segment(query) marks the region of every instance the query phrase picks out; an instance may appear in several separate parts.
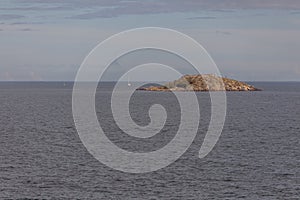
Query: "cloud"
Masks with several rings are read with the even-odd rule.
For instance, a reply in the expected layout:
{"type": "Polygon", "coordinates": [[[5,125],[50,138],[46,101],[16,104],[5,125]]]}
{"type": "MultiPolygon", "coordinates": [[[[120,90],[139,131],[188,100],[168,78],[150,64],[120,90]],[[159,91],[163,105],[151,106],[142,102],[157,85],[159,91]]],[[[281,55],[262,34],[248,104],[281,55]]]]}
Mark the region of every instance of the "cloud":
{"type": "Polygon", "coordinates": [[[62,6],[49,6],[45,5],[47,6],[42,7],[44,6],[29,6],[17,7],[19,6],[11,7],[4,7],[0,8],[0,10],[7,11],[45,11],[56,10],[54,11],[62,10],[66,10],[70,9],[70,7],[62,6]]]}
{"type": "Polygon", "coordinates": [[[300,11],[293,11],[289,13],[292,15],[300,15],[300,11]]]}
{"type": "MultiPolygon", "coordinates": [[[[31,11],[69,11],[74,13],[65,14],[65,18],[82,19],[105,18],[109,18],[127,15],[135,15],[156,14],[165,13],[188,12],[197,12],[203,10],[208,10],[218,12],[232,12],[233,10],[244,9],[282,9],[294,11],[300,10],[300,0],[253,0],[249,1],[241,0],[184,0],[186,1],[178,0],[153,0],[149,1],[139,0],[134,1],[132,0],[103,0],[99,1],[91,0],[84,0],[86,1],[76,0],[21,0],[17,1],[12,1],[15,3],[10,3],[10,6],[0,8],[2,10],[31,11]],[[79,10],[81,14],[77,14],[79,10]]],[[[200,17],[197,19],[205,19],[205,17],[200,17]]]]}
{"type": "Polygon", "coordinates": [[[221,31],[217,30],[216,33],[217,34],[227,35],[231,35],[233,33],[226,31],[221,31]]]}
{"type": "Polygon", "coordinates": [[[25,28],[21,29],[17,29],[20,31],[35,31],[33,29],[29,28],[25,28]]]}
{"type": "Polygon", "coordinates": [[[190,17],[185,19],[192,20],[197,20],[200,19],[198,20],[207,19],[216,19],[216,17],[205,16],[201,17],[190,17]]]}
{"type": "MultiPolygon", "coordinates": [[[[81,19],[104,18],[113,17],[124,15],[133,15],[156,14],[164,13],[187,12],[195,12],[203,10],[212,10],[218,12],[226,12],[238,9],[300,9],[300,2],[295,0],[288,0],[284,1],[278,0],[254,0],[250,1],[232,0],[212,0],[208,1],[202,0],[188,0],[184,1],[178,0],[163,0],[159,1],[119,1],[119,4],[114,1],[110,5],[111,7],[102,9],[95,11],[77,15],[72,16],[72,18],[81,19]]],[[[81,6],[88,7],[84,2],[81,6]]],[[[197,18],[200,19],[206,19],[208,18],[202,17],[197,18]]],[[[108,6],[108,4],[103,4],[102,6],[108,6]]],[[[101,6],[99,3],[98,6],[101,6]]]]}
{"type": "Polygon", "coordinates": [[[0,20],[5,20],[18,19],[26,17],[22,15],[10,14],[0,14],[0,20]]]}
{"type": "Polygon", "coordinates": [[[39,24],[45,24],[41,22],[13,22],[15,23],[10,23],[10,25],[26,25],[39,24]]]}
{"type": "Polygon", "coordinates": [[[104,11],[99,11],[93,12],[82,14],[76,15],[69,17],[66,18],[77,19],[85,19],[102,18],[109,18],[116,17],[119,15],[114,12],[111,12],[108,10],[104,11]]]}
{"type": "MultiPolygon", "coordinates": [[[[300,9],[300,4],[299,0],[253,0],[249,1],[241,0],[184,0],[186,1],[178,0],[154,0],[150,1],[138,0],[101,0],[103,1],[87,0],[84,1],[80,0],[24,0],[20,0],[15,3],[17,4],[19,3],[23,5],[27,4],[31,5],[32,4],[42,5],[44,8],[48,6],[49,9],[53,9],[49,6],[63,8],[91,8],[96,7],[119,6],[124,7],[140,5],[146,5],[150,7],[154,7],[159,6],[164,7],[164,9],[170,8],[178,10],[197,10],[198,8],[203,9],[261,9],[300,9]]],[[[135,10],[138,10],[138,7],[135,7],[135,10]]],[[[34,8],[33,6],[30,7],[34,8]]]]}

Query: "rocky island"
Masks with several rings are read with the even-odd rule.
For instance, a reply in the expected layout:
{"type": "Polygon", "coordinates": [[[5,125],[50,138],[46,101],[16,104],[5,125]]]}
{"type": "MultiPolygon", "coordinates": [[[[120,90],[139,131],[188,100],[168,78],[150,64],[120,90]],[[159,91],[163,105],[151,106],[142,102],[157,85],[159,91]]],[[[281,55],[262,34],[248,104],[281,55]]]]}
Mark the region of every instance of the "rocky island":
{"type": "Polygon", "coordinates": [[[166,83],[165,85],[161,85],[145,87],[138,88],[138,90],[153,91],[257,91],[261,90],[253,86],[246,83],[231,79],[217,76],[212,74],[199,74],[195,75],[185,75],[180,78],[177,80],[170,82],[166,83]]]}

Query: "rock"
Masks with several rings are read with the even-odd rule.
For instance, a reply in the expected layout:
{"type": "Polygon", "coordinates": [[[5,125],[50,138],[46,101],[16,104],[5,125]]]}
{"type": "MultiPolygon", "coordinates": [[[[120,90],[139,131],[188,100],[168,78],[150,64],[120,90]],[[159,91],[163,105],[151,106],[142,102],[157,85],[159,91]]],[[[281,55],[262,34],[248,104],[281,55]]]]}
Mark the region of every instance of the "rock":
{"type": "Polygon", "coordinates": [[[258,91],[261,89],[258,89],[246,83],[231,79],[227,78],[220,77],[212,74],[200,74],[196,75],[185,75],[180,78],[177,80],[167,83],[163,86],[153,86],[138,88],[138,90],[155,91],[258,91]]]}

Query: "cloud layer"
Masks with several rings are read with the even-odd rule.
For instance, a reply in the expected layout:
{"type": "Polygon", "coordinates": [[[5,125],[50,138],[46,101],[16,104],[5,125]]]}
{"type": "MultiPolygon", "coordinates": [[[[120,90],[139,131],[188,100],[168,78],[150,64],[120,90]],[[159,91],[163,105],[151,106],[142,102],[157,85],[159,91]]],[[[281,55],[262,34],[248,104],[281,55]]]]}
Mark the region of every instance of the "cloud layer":
{"type": "MultiPolygon", "coordinates": [[[[300,0],[253,0],[249,1],[241,0],[184,0],[186,1],[178,0],[155,0],[151,1],[137,0],[100,0],[102,1],[88,0],[83,1],[77,0],[16,0],[9,6],[0,8],[1,10],[12,11],[53,11],[76,11],[81,10],[81,13],[76,12],[70,16],[65,16],[68,18],[79,19],[110,18],[125,15],[157,14],[164,13],[187,12],[196,12],[202,10],[211,10],[218,11],[242,9],[275,9],[296,10],[300,10],[300,0]]],[[[9,16],[2,16],[2,20],[4,17],[9,18],[9,16]]]]}

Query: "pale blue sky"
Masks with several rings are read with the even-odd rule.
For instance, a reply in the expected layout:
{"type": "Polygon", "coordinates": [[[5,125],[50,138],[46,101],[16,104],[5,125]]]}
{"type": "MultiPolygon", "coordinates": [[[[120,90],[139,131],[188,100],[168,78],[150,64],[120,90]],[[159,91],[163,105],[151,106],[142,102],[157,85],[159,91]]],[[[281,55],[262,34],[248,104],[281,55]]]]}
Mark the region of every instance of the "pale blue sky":
{"type": "Polygon", "coordinates": [[[82,61],[92,48],[111,35],[127,29],[148,26],[156,26],[170,28],[180,31],[194,38],[205,47],[214,59],[223,75],[241,80],[274,81],[300,81],[300,0],[254,0],[250,1],[238,0],[189,0],[185,1],[173,0],[147,0],[133,1],[108,0],[100,1],[88,0],[84,1],[76,0],[71,1],[57,0],[0,0],[0,81],[13,80],[74,80],[75,75],[82,61]]]}

